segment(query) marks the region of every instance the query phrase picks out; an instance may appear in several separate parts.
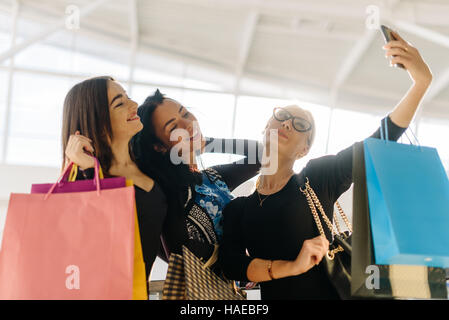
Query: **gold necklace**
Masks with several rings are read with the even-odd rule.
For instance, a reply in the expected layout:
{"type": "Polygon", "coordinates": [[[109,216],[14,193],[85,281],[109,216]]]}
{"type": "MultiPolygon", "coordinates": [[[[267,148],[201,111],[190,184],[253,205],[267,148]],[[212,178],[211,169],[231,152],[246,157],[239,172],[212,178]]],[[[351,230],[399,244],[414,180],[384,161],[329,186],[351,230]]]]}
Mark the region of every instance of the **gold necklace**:
{"type": "Polygon", "coordinates": [[[259,199],[259,205],[261,208],[263,203],[271,194],[266,196],[263,200],[261,199],[260,194],[257,190],[255,191],[257,192],[259,199]]]}
{"type": "MultiPolygon", "coordinates": [[[[262,199],[258,190],[260,183],[260,176],[259,176],[256,182],[256,190],[259,200],[259,206],[262,207],[263,202],[269,197],[273,194],[265,195],[267,196],[263,199],[262,199]]],[[[290,180],[291,175],[289,175],[288,177],[290,180]]],[[[284,186],[285,188],[285,185],[284,186]]]]}

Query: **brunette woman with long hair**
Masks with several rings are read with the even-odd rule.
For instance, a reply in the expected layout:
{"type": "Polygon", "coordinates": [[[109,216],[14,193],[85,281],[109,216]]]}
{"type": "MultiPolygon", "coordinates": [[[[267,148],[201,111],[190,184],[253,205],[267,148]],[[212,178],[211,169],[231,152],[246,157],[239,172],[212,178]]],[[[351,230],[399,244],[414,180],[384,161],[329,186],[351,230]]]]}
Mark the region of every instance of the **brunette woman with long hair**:
{"type": "Polygon", "coordinates": [[[93,177],[93,168],[95,164],[93,156],[97,158],[104,173],[105,177],[120,176],[132,180],[134,184],[138,219],[143,256],[145,264],[147,285],[150,272],[155,259],[160,248],[160,237],[162,226],[166,213],[166,198],[158,184],[149,176],[143,173],[136,165],[130,141],[135,134],[142,130],[143,126],[137,113],[137,103],[130,99],[120,84],[110,77],[96,77],[77,84],[68,92],[64,104],[62,133],[63,157],[64,168],[71,160],[81,168],[76,179],[85,179],[93,177]]]}

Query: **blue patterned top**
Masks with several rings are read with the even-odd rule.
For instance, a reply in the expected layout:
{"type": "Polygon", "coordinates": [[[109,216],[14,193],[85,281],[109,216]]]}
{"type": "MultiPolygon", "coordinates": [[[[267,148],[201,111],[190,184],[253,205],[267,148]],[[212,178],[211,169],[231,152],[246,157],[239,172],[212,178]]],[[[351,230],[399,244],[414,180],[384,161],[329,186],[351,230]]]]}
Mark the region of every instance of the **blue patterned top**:
{"type": "Polygon", "coordinates": [[[195,198],[195,203],[207,212],[213,223],[215,232],[219,241],[221,241],[223,233],[223,219],[222,212],[227,204],[234,198],[225,182],[224,182],[218,178],[211,183],[207,175],[203,170],[203,184],[195,186],[196,195],[195,198]]]}

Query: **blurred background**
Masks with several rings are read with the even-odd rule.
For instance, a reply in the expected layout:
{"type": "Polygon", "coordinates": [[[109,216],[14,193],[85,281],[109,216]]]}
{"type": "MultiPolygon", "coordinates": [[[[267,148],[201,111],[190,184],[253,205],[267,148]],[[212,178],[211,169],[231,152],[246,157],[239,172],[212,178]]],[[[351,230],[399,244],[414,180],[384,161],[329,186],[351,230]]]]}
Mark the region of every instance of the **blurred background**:
{"type": "MultiPolygon", "coordinates": [[[[204,134],[212,137],[261,139],[261,133],[274,107],[297,104],[311,111],[316,119],[317,136],[310,154],[296,164],[296,171],[300,170],[310,158],[335,153],[356,141],[363,140],[377,129],[382,118],[395,106],[411,85],[411,80],[404,70],[392,68],[384,56],[383,39],[378,29],[379,23],[389,25],[420,50],[433,72],[434,80],[411,127],[421,145],[436,147],[445,166],[449,170],[449,35],[449,2],[445,0],[418,1],[414,0],[314,0],[118,0],[0,0],[0,239],[11,192],[29,192],[31,183],[55,181],[59,174],[62,155],[60,139],[63,101],[68,90],[79,81],[92,76],[111,75],[123,85],[131,98],[140,103],[156,89],[181,102],[197,116],[204,134]]],[[[203,155],[203,163],[207,166],[239,159],[233,155],[203,155]]],[[[151,279],[164,279],[165,266],[159,260],[151,279]]],[[[340,199],[346,211],[351,212],[351,190],[340,199]]],[[[248,185],[239,189],[236,194],[246,194],[252,188],[248,185]]]]}

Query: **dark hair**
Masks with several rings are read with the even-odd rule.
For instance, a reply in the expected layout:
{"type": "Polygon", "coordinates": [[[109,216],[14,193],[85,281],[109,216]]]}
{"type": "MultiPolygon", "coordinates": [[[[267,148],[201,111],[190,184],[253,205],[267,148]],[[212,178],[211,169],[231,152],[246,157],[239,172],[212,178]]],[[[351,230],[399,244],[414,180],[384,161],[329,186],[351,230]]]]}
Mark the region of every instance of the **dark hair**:
{"type": "MultiPolygon", "coordinates": [[[[113,137],[109,111],[108,92],[107,94],[108,81],[115,81],[111,76],[102,76],[85,80],[72,87],[66,96],[64,103],[63,115],[62,132],[63,167],[66,161],[65,150],[68,143],[69,137],[79,131],[81,135],[85,136],[92,140],[92,145],[95,151],[94,156],[98,159],[105,174],[107,175],[113,159],[113,154],[109,142],[113,137]]],[[[132,159],[134,159],[130,142],[130,154],[132,159]]]]}
{"type": "Polygon", "coordinates": [[[186,164],[181,163],[177,165],[173,164],[170,158],[170,152],[163,153],[156,151],[154,147],[158,145],[163,145],[162,141],[156,136],[155,129],[152,121],[154,112],[158,106],[160,106],[167,97],[157,89],[153,95],[147,97],[143,104],[139,107],[137,112],[144,126],[144,128],[132,138],[132,147],[134,151],[136,162],[141,170],[146,174],[153,177],[163,189],[167,196],[174,196],[183,203],[185,203],[188,189],[202,184],[202,177],[200,172],[194,171],[186,164]]]}

